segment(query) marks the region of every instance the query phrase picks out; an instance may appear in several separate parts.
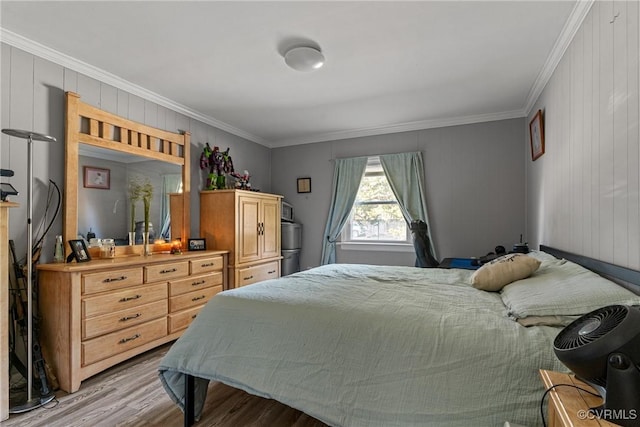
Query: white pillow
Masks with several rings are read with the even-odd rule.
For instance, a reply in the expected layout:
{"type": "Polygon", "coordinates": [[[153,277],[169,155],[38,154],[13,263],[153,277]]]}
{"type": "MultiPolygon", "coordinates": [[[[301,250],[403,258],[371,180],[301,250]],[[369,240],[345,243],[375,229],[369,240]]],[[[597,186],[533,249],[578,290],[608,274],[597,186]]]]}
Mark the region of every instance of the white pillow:
{"type": "Polygon", "coordinates": [[[521,319],[532,316],[569,316],[582,315],[605,306],[618,304],[625,305],[640,305],[640,296],[634,294],[630,291],[573,262],[566,261],[561,264],[545,264],[530,278],[512,283],[502,289],[501,297],[508,310],[509,316],[514,319],[521,319]]]}
{"type": "Polygon", "coordinates": [[[533,272],[537,270],[541,263],[539,260],[522,253],[513,253],[495,259],[476,270],[471,277],[471,283],[474,288],[487,291],[499,291],[506,285],[514,281],[529,277],[533,272]]]}

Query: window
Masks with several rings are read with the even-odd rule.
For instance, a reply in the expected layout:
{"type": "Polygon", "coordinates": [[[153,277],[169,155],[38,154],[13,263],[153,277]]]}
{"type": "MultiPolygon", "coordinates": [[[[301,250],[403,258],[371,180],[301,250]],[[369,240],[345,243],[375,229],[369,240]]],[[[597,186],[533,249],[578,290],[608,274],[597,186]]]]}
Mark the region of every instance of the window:
{"type": "Polygon", "coordinates": [[[392,191],[381,165],[378,157],[370,157],[356,197],[355,203],[342,235],[342,242],[363,243],[411,243],[411,235],[398,203],[392,191]]]}

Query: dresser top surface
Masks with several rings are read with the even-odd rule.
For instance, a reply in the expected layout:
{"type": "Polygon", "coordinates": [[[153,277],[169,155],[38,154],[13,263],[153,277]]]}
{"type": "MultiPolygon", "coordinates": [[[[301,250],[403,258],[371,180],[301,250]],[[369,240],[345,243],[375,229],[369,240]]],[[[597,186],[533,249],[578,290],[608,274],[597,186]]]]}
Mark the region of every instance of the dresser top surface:
{"type": "Polygon", "coordinates": [[[224,255],[229,251],[219,250],[211,250],[209,251],[196,251],[184,252],[180,254],[154,254],[149,256],[135,255],[118,256],[114,258],[95,258],[87,262],[55,263],[41,264],[37,266],[38,270],[65,272],[81,272],[107,268],[117,268],[141,266],[159,264],[167,264],[177,262],[224,255]]]}

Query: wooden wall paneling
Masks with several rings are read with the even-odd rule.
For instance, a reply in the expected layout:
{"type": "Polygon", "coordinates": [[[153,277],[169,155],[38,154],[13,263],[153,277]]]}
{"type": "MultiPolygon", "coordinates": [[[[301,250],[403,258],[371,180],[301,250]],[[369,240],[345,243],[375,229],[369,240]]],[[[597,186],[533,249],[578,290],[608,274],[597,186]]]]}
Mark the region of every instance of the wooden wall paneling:
{"type": "Polygon", "coordinates": [[[144,110],[145,116],[144,123],[150,126],[155,127],[161,127],[158,124],[158,108],[157,104],[150,102],[152,101],[145,100],[144,110]]]}
{"type": "Polygon", "coordinates": [[[117,89],[117,105],[116,114],[122,117],[129,117],[129,94],[121,89],[117,89]]]}
{"type": "Polygon", "coordinates": [[[613,262],[617,264],[628,265],[628,257],[629,238],[628,229],[628,151],[627,96],[628,90],[627,77],[628,73],[627,56],[627,2],[615,1],[614,6],[614,17],[611,25],[613,32],[613,47],[612,51],[613,59],[613,86],[611,96],[613,128],[613,189],[615,197],[613,199],[613,262]]]}
{"type": "MultiPolygon", "coordinates": [[[[54,181],[63,192],[64,171],[61,166],[64,161],[64,99],[63,92],[58,88],[62,86],[64,78],[64,72],[63,67],[34,56],[34,70],[33,123],[32,130],[55,137],[57,141],[51,142],[33,141],[33,169],[34,173],[33,194],[33,215],[34,233],[37,225],[43,223],[45,212],[52,212],[52,210],[47,211],[48,179],[54,181]],[[37,175],[41,179],[35,179],[37,175]]],[[[51,231],[45,237],[42,249],[52,255],[55,242],[55,232],[51,231]]],[[[54,224],[59,229],[63,221],[59,216],[54,224]]],[[[34,241],[39,237],[34,234],[34,241]]],[[[54,204],[58,199],[53,199],[54,204]]]]}
{"type": "Polygon", "coordinates": [[[594,140],[591,123],[594,103],[594,98],[592,89],[593,85],[593,15],[589,14],[584,21],[582,29],[578,32],[582,34],[583,48],[582,62],[580,65],[584,72],[582,92],[584,93],[582,108],[583,126],[583,152],[584,158],[582,174],[583,185],[582,200],[582,213],[583,217],[581,233],[583,236],[581,252],[588,256],[594,256],[593,251],[593,233],[591,232],[593,219],[592,196],[593,188],[592,175],[593,163],[597,160],[593,148],[594,140]]]}
{"type": "Polygon", "coordinates": [[[640,16],[640,4],[636,2],[627,2],[627,26],[628,30],[627,43],[628,71],[627,76],[628,88],[627,106],[628,154],[628,191],[629,195],[628,206],[628,234],[629,238],[628,253],[628,266],[633,269],[640,269],[640,132],[639,128],[640,112],[640,98],[639,89],[640,69],[639,65],[640,61],[640,16]]]}
{"type": "Polygon", "coordinates": [[[592,221],[590,230],[592,237],[592,245],[590,255],[595,258],[600,257],[600,212],[599,208],[600,186],[600,177],[599,170],[601,146],[600,129],[600,122],[599,118],[601,98],[600,89],[600,22],[600,8],[595,5],[591,8],[592,22],[592,26],[591,30],[592,36],[593,61],[592,65],[593,77],[593,85],[591,90],[594,100],[591,120],[592,148],[593,161],[591,169],[592,183],[592,190],[590,202],[592,213],[592,221]]]}
{"type": "MultiPolygon", "coordinates": [[[[34,89],[33,80],[33,56],[13,47],[11,53],[11,65],[10,76],[11,82],[9,110],[9,121],[2,124],[3,128],[32,129],[33,125],[33,93],[34,89]]],[[[19,231],[11,236],[15,241],[17,254],[26,254],[28,246],[26,242],[26,220],[21,222],[20,218],[26,219],[27,215],[26,199],[27,189],[27,147],[26,140],[14,137],[10,137],[7,141],[9,142],[9,160],[8,165],[10,169],[14,170],[15,175],[11,179],[11,183],[21,193],[12,200],[21,204],[10,213],[14,219],[12,228],[19,231]]]]}
{"type": "Polygon", "coordinates": [[[100,109],[104,110],[114,114],[118,114],[118,91],[115,87],[105,84],[101,84],[100,93],[100,109]]]}
{"type": "MultiPolygon", "coordinates": [[[[565,59],[559,67],[559,74],[558,79],[560,86],[557,115],[559,136],[555,141],[557,148],[552,161],[555,166],[557,178],[554,183],[553,187],[556,194],[562,194],[566,189],[570,188],[571,178],[571,170],[570,166],[571,162],[569,145],[571,118],[571,62],[567,58],[573,47],[570,46],[565,55],[565,59]],[[556,167],[560,164],[564,164],[567,167],[556,167]]],[[[568,223],[571,213],[571,198],[568,194],[566,197],[558,197],[555,208],[559,221],[555,225],[554,233],[562,243],[562,247],[568,247],[570,240],[570,227],[568,227],[568,223]]],[[[545,148],[547,144],[545,139],[545,148]]]]}
{"type": "Polygon", "coordinates": [[[95,107],[100,108],[101,98],[100,96],[102,83],[95,79],[91,78],[79,73],[78,76],[78,89],[77,93],[82,96],[82,101],[95,107]]]}
{"type": "Polygon", "coordinates": [[[615,194],[614,187],[613,140],[613,114],[612,107],[613,83],[613,27],[610,23],[613,16],[613,2],[597,2],[594,6],[598,6],[600,10],[600,114],[600,139],[601,143],[600,158],[600,195],[599,199],[600,221],[600,246],[601,252],[598,258],[605,261],[613,262],[614,242],[614,198],[615,194]]]}
{"type": "MultiPolygon", "coordinates": [[[[0,91],[4,96],[0,97],[0,111],[1,115],[0,119],[3,125],[10,123],[10,97],[11,53],[12,48],[5,44],[0,44],[1,52],[0,71],[3,77],[0,81],[0,91]]],[[[5,134],[0,134],[0,168],[10,168],[9,163],[9,158],[10,148],[8,143],[10,136],[5,134]]]]}
{"type": "Polygon", "coordinates": [[[584,166],[583,151],[584,139],[582,130],[584,126],[583,109],[582,109],[584,93],[582,89],[584,76],[582,61],[584,52],[583,37],[583,32],[578,32],[573,39],[570,59],[572,76],[569,82],[571,90],[570,100],[571,104],[570,137],[569,141],[570,151],[570,185],[575,190],[570,193],[570,215],[572,219],[569,223],[571,247],[583,247],[583,241],[582,224],[584,220],[584,213],[582,207],[583,170],[584,166]]]}
{"type": "Polygon", "coordinates": [[[77,93],[78,91],[78,73],[65,67],[64,72],[64,76],[63,78],[64,82],[62,88],[63,92],[70,91],[77,93]]]}
{"type": "Polygon", "coordinates": [[[144,109],[145,103],[144,99],[143,99],[138,96],[129,94],[129,98],[128,115],[124,117],[126,117],[130,120],[135,121],[141,123],[145,123],[145,111],[144,109]]]}

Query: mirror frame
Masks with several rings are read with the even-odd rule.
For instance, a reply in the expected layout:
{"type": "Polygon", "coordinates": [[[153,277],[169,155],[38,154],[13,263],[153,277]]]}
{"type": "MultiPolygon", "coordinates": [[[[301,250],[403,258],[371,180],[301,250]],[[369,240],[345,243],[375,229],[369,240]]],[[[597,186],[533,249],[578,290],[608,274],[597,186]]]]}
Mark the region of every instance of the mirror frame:
{"type": "MultiPolygon", "coordinates": [[[[63,237],[65,241],[77,239],[78,229],[79,143],[175,164],[181,166],[183,188],[182,197],[172,198],[178,202],[180,206],[171,206],[172,223],[177,222],[181,236],[174,236],[172,232],[172,238],[181,237],[183,250],[187,250],[185,243],[189,239],[190,223],[189,195],[190,191],[190,132],[173,133],[148,126],[116,115],[82,102],[78,94],[66,91],[65,98],[66,105],[65,128],[65,188],[63,202],[64,215],[63,222],[63,237]],[[174,213],[182,210],[179,218],[173,218],[174,213]]],[[[116,255],[143,254],[143,245],[116,246],[116,255]]]]}

